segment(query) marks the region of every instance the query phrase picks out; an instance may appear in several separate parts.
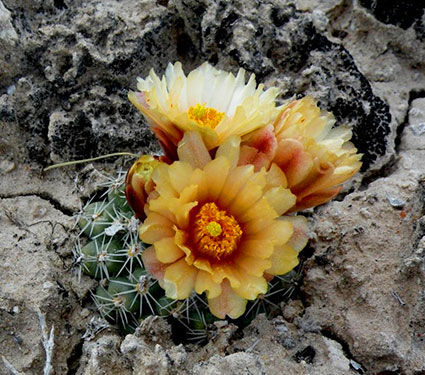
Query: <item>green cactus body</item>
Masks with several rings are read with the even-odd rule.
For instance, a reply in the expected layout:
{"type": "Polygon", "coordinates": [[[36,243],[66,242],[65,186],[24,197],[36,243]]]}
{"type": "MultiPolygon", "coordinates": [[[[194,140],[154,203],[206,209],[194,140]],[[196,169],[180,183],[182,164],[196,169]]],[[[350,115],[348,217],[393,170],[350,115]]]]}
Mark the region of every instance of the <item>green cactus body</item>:
{"type": "Polygon", "coordinates": [[[101,237],[90,242],[81,249],[81,251],[83,258],[83,270],[86,274],[95,278],[101,279],[105,277],[109,279],[111,275],[115,275],[121,268],[124,262],[123,256],[117,252],[122,249],[122,244],[120,240],[115,238],[109,238],[101,237]]]}
{"type": "Polygon", "coordinates": [[[139,308],[139,300],[137,294],[131,284],[128,283],[128,279],[123,277],[113,277],[109,281],[108,293],[112,295],[114,302],[117,306],[121,306],[125,311],[132,312],[136,312],[139,308]]]}
{"type": "Polygon", "coordinates": [[[95,202],[89,204],[83,211],[79,218],[78,225],[81,229],[84,234],[91,238],[95,238],[103,234],[106,228],[111,225],[113,210],[113,206],[108,202],[95,202]]]}

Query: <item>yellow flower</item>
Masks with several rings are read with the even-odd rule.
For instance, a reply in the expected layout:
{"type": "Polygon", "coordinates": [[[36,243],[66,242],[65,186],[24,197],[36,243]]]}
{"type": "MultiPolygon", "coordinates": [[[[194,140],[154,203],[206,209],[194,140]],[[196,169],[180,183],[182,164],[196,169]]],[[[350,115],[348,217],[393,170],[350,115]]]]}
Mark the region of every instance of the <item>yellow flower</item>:
{"type": "Polygon", "coordinates": [[[361,167],[361,154],[357,154],[357,150],[350,141],[352,134],[350,129],[343,126],[332,128],[335,122],[333,115],[318,108],[313,98],[307,96],[302,99],[293,101],[283,107],[281,112],[274,123],[257,131],[245,139],[242,149],[241,160],[245,163],[252,163],[256,165],[256,169],[267,167],[272,163],[277,164],[285,174],[288,182],[288,187],[297,197],[297,203],[290,211],[296,211],[315,206],[328,201],[340,191],[342,183],[354,175],[361,167]]]}
{"type": "Polygon", "coordinates": [[[242,136],[274,120],[279,112],[274,101],[278,92],[277,88],[271,88],[263,92],[263,84],[256,87],[255,76],[251,75],[249,81],[245,83],[245,71],[241,68],[236,77],[232,74],[216,69],[206,62],[185,76],[180,62],[173,64],[169,64],[161,81],[153,70],[146,79],[138,78],[138,92],[129,92],[129,99],[144,115],[150,123],[166,154],[172,160],[176,159],[176,146],[186,131],[196,131],[200,132],[208,150],[215,148],[232,135],[242,136]]]}
{"type": "Polygon", "coordinates": [[[167,297],[180,300],[189,297],[193,291],[199,294],[206,293],[211,313],[220,318],[237,318],[244,313],[247,300],[254,300],[260,294],[266,293],[268,287],[267,280],[273,276],[287,273],[298,264],[297,254],[307,243],[307,227],[305,218],[298,216],[280,217],[294,205],[296,198],[286,187],[286,178],[276,165],[266,172],[265,168],[255,173],[253,165],[237,166],[240,149],[240,138],[236,136],[229,137],[218,149],[216,155],[212,160],[198,132],[187,132],[178,147],[179,160],[170,165],[160,164],[151,175],[156,187],[149,196],[146,207],[147,217],[139,229],[140,240],[153,245],[143,252],[143,261],[146,268],[159,282],[164,289],[167,297]]]}

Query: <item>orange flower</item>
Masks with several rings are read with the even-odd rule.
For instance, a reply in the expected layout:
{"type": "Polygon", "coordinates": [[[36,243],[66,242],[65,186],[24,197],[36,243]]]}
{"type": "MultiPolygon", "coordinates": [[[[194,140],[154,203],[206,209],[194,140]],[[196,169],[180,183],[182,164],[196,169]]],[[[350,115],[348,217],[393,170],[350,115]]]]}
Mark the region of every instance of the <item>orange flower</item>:
{"type": "Polygon", "coordinates": [[[178,148],[179,160],[170,165],[160,164],[151,175],[155,185],[154,190],[150,193],[146,207],[147,217],[139,229],[140,240],[153,245],[143,252],[143,261],[146,268],[159,282],[164,289],[167,297],[180,300],[188,298],[194,290],[198,294],[206,293],[211,313],[220,318],[237,318],[244,313],[247,300],[254,300],[260,294],[266,293],[268,287],[267,280],[274,275],[281,275],[293,269],[298,263],[297,255],[307,242],[307,227],[305,218],[297,216],[279,217],[294,206],[296,198],[286,187],[286,178],[277,166],[272,166],[267,173],[265,169],[255,172],[252,165],[237,166],[240,149],[240,138],[236,136],[229,137],[219,148],[213,161],[198,132],[186,132],[178,148]]]}
{"type": "Polygon", "coordinates": [[[254,74],[245,84],[245,71],[241,68],[236,77],[232,74],[216,69],[206,62],[186,76],[183,71],[181,64],[178,62],[174,64],[169,64],[161,81],[152,69],[145,79],[138,78],[138,92],[129,92],[129,99],[144,115],[150,123],[153,130],[162,146],[167,157],[172,160],[177,160],[176,148],[185,131],[199,131],[208,150],[215,148],[231,135],[244,135],[267,124],[275,118],[279,112],[274,101],[278,92],[277,88],[271,88],[263,92],[262,83],[257,87],[254,74]]]}
{"type": "Polygon", "coordinates": [[[127,173],[125,183],[125,188],[126,198],[129,205],[133,210],[137,218],[142,219],[146,217],[144,210],[144,208],[149,192],[153,190],[153,183],[151,179],[152,171],[161,163],[153,157],[148,155],[144,155],[139,158],[132,166],[127,173]]]}
{"type": "Polygon", "coordinates": [[[332,128],[335,122],[333,115],[328,112],[320,110],[312,97],[306,97],[302,99],[293,101],[283,107],[282,111],[274,123],[255,132],[243,141],[240,164],[254,164],[257,170],[264,166],[268,168],[271,163],[276,163],[286,175],[288,186],[297,197],[297,203],[290,211],[297,211],[318,205],[327,202],[341,190],[341,184],[355,174],[361,167],[361,155],[357,154],[357,150],[349,140],[352,134],[350,129],[343,126],[332,128]]]}

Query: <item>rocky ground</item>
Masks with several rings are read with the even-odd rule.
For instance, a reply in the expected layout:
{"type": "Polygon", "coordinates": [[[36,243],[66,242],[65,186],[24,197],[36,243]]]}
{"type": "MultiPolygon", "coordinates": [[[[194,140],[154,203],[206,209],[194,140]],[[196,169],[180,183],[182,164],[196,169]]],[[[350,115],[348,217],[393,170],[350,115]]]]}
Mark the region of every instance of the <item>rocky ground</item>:
{"type": "Polygon", "coordinates": [[[316,374],[333,375],[366,374],[425,374],[425,168],[425,19],[422,1],[342,0],[253,1],[183,0],[106,0],[102,1],[64,0],[0,0],[0,358],[1,373],[41,374],[46,362],[38,313],[46,317],[47,330],[54,326],[53,373],[70,375],[131,374],[316,374]],[[281,88],[281,100],[308,93],[318,98],[321,107],[333,111],[339,122],[353,127],[354,142],[363,154],[364,168],[338,199],[309,213],[312,239],[304,252],[300,294],[282,308],[282,315],[270,321],[261,315],[243,331],[222,321],[206,346],[174,345],[167,322],[157,318],[145,320],[137,334],[121,337],[113,327],[103,327],[88,295],[95,282],[84,276],[79,283],[72,269],[72,251],[74,244],[73,215],[93,192],[102,174],[128,166],[126,159],[41,173],[44,167],[55,162],[84,158],[117,151],[150,152],[159,149],[140,114],[127,102],[126,91],[135,87],[135,77],[146,75],[152,66],[160,74],[168,62],[180,60],[188,71],[206,60],[223,69],[235,72],[240,66],[256,74],[258,81],[281,88]]]}

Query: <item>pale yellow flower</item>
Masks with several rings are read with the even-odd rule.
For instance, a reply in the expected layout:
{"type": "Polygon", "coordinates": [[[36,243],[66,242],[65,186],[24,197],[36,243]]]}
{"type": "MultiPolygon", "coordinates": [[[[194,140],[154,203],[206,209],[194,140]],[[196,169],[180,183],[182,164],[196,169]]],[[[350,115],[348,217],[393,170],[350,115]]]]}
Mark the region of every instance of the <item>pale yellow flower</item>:
{"type": "Polygon", "coordinates": [[[292,208],[297,198],[286,188],[286,177],[275,165],[267,173],[265,169],[255,172],[252,165],[237,166],[240,149],[240,138],[236,136],[229,137],[218,149],[213,160],[197,132],[187,132],[180,143],[178,150],[179,160],[170,165],[162,164],[155,168],[152,177],[155,187],[150,195],[146,206],[147,218],[139,229],[140,238],[143,242],[154,245],[143,252],[143,261],[147,270],[156,278],[164,289],[167,297],[180,300],[188,298],[194,290],[198,294],[206,293],[211,313],[220,318],[237,318],[244,313],[247,300],[255,300],[259,294],[266,294],[270,277],[287,273],[298,264],[297,254],[307,243],[305,218],[297,216],[280,216],[292,208]]]}
{"type": "Polygon", "coordinates": [[[172,160],[176,159],[175,148],[186,131],[199,131],[205,143],[209,150],[215,148],[232,135],[242,136],[255,130],[274,120],[280,111],[275,106],[275,98],[278,93],[277,87],[263,91],[263,84],[256,86],[255,75],[251,75],[249,81],[245,84],[245,71],[241,68],[236,77],[232,74],[216,69],[208,63],[204,63],[186,76],[183,71],[180,62],[173,64],[169,63],[165,73],[161,80],[152,69],[149,76],[144,79],[138,78],[138,92],[129,92],[129,99],[145,116],[150,123],[166,154],[172,160]]]}

